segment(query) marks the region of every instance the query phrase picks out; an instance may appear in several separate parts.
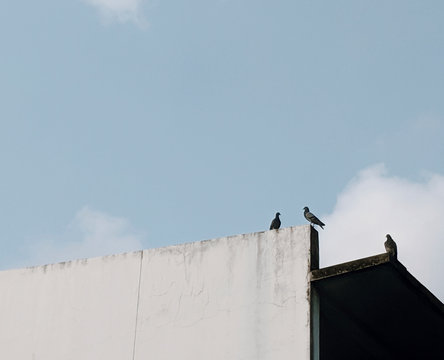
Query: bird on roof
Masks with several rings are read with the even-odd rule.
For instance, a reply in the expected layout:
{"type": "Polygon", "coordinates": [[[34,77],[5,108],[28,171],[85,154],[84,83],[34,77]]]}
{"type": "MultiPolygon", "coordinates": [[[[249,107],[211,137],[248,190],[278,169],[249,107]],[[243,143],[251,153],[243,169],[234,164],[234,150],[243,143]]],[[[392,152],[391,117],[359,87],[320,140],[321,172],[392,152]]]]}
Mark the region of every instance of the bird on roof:
{"type": "Polygon", "coordinates": [[[276,230],[280,228],[281,222],[279,218],[280,215],[282,215],[278,212],[277,212],[274,219],[272,221],[270,226],[270,230],[275,229],[277,229],[276,230]]]}
{"type": "Polygon", "coordinates": [[[308,207],[305,207],[303,208],[304,212],[304,217],[312,224],[319,225],[323,230],[323,226],[325,226],[325,224],[321,221],[313,214],[310,212],[308,207]]]}
{"type": "Polygon", "coordinates": [[[397,258],[397,246],[395,242],[392,238],[390,234],[387,234],[386,237],[387,240],[384,243],[385,248],[387,253],[392,256],[392,257],[397,258]]]}

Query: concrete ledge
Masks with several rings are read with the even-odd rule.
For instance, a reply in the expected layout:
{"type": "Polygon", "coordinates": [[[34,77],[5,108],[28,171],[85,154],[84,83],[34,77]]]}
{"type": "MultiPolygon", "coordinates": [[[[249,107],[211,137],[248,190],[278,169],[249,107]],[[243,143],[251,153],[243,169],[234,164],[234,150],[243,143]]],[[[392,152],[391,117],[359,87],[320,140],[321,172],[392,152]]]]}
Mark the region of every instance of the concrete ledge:
{"type": "Polygon", "coordinates": [[[404,282],[408,283],[408,285],[424,295],[431,303],[439,309],[441,313],[444,313],[444,304],[413,276],[407,271],[406,267],[395,258],[387,253],[380,254],[360,259],[327,267],[319,269],[315,269],[311,271],[311,281],[315,282],[335,276],[343,275],[359,271],[380,265],[389,264],[400,274],[404,282]]]}
{"type": "Polygon", "coordinates": [[[370,267],[390,262],[390,257],[388,253],[381,254],[356,260],[315,270],[311,271],[311,280],[315,281],[342,274],[361,270],[370,267]]]}

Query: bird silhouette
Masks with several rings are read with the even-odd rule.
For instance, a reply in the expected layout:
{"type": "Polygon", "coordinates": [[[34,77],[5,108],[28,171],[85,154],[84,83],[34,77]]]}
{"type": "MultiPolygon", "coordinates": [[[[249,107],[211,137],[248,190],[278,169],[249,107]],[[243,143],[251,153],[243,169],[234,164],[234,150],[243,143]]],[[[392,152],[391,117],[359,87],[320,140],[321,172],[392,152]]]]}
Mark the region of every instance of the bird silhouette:
{"type": "Polygon", "coordinates": [[[274,219],[272,221],[270,226],[270,230],[275,229],[277,229],[276,230],[280,228],[281,222],[279,218],[280,215],[282,215],[278,212],[277,212],[274,219]]]}
{"type": "Polygon", "coordinates": [[[310,212],[308,207],[305,207],[303,208],[304,212],[304,217],[312,224],[319,225],[323,230],[323,226],[325,226],[325,224],[321,221],[313,214],[310,212]]]}
{"type": "Polygon", "coordinates": [[[387,253],[392,256],[392,257],[397,258],[397,246],[395,242],[392,238],[390,234],[387,234],[386,237],[387,240],[384,243],[385,248],[387,253]]]}

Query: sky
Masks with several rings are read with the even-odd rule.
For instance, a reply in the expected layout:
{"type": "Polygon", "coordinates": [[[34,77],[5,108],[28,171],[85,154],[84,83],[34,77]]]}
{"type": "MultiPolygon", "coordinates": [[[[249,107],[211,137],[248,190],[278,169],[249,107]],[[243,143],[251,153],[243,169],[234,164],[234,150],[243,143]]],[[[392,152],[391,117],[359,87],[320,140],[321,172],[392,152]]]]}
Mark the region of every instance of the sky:
{"type": "Polygon", "coordinates": [[[170,0],[37,0],[0,2],[0,162],[1,166],[0,207],[0,270],[124,252],[245,233],[267,230],[276,211],[281,212],[282,227],[306,224],[302,209],[306,205],[327,225],[320,233],[321,267],[384,252],[385,235],[389,232],[398,244],[399,259],[413,275],[444,301],[444,100],[444,3],[440,1],[330,1],[170,0]]]}

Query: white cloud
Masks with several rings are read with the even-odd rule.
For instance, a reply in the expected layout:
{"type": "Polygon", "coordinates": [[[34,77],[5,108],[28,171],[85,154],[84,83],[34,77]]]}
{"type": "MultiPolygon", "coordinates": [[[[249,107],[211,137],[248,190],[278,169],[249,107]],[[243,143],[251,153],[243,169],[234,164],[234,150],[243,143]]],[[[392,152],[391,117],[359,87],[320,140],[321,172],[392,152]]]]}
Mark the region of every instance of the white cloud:
{"type": "Polygon", "coordinates": [[[327,266],[384,252],[385,234],[390,233],[398,245],[398,258],[414,276],[440,298],[444,298],[444,263],[443,259],[444,249],[444,176],[436,174],[428,174],[422,182],[414,182],[398,177],[388,176],[384,165],[377,165],[361,171],[339,195],[333,213],[322,218],[326,224],[325,232],[320,234],[321,266],[327,266]]]}
{"type": "Polygon", "coordinates": [[[126,22],[132,22],[136,23],[139,27],[145,27],[147,23],[142,13],[142,4],[145,0],[82,0],[85,2],[97,8],[100,13],[102,17],[105,21],[115,21],[123,23],[126,22]]]}
{"type": "Polygon", "coordinates": [[[142,241],[143,235],[133,230],[128,220],[124,218],[116,217],[85,207],[75,215],[73,220],[67,228],[66,232],[56,239],[46,240],[40,241],[32,245],[30,252],[30,258],[27,265],[37,265],[91,257],[107,255],[139,250],[143,248],[142,241]]]}

